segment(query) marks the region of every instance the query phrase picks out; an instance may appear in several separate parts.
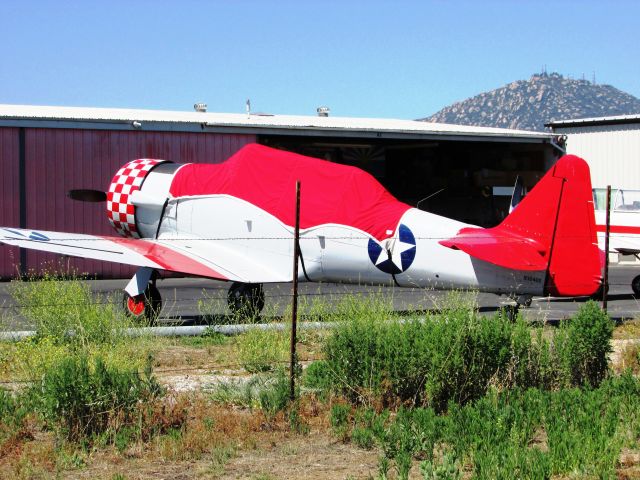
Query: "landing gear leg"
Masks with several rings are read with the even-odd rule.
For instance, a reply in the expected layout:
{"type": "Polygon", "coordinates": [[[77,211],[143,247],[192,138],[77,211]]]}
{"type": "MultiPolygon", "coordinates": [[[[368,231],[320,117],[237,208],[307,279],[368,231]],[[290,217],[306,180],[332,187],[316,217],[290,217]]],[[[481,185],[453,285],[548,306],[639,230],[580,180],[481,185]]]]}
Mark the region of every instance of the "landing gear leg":
{"type": "MultiPolygon", "coordinates": [[[[530,307],[532,303],[532,296],[528,295],[518,295],[513,303],[509,302],[502,307],[504,314],[512,323],[516,321],[521,307],[530,307]]],[[[512,299],[513,302],[513,296],[512,299]]]]}
{"type": "Polygon", "coordinates": [[[156,285],[156,281],[158,274],[156,270],[144,267],[138,270],[125,289],[123,296],[123,307],[126,315],[131,318],[142,323],[147,322],[154,325],[161,311],[162,301],[160,293],[156,285]]]}
{"type": "Polygon", "coordinates": [[[262,284],[254,284],[235,282],[229,288],[227,299],[228,301],[228,306],[233,316],[238,319],[248,319],[255,320],[260,315],[265,303],[265,298],[262,284]]]}

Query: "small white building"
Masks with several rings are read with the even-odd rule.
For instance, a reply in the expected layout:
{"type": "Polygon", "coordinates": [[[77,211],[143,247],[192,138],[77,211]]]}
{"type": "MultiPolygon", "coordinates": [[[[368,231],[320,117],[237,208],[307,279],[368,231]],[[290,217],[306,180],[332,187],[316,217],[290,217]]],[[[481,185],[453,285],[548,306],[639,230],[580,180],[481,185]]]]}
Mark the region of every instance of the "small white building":
{"type": "MultiPolygon", "coordinates": [[[[567,153],[577,155],[585,159],[590,167],[594,198],[595,214],[600,246],[604,249],[604,226],[606,222],[606,188],[609,184],[612,188],[611,201],[611,234],[615,252],[616,246],[637,250],[640,246],[640,114],[558,121],[551,122],[546,126],[550,126],[555,134],[566,136],[564,143],[567,153]]],[[[638,256],[620,253],[611,255],[610,260],[617,261],[638,263],[638,256]]],[[[637,289],[640,293],[640,279],[637,289]]]]}
{"type": "Polygon", "coordinates": [[[630,115],[555,121],[546,124],[558,135],[566,135],[566,153],[578,155],[587,161],[591,170],[592,183],[594,188],[606,188],[607,184],[617,189],[625,189],[640,190],[640,114],[630,115]]]}

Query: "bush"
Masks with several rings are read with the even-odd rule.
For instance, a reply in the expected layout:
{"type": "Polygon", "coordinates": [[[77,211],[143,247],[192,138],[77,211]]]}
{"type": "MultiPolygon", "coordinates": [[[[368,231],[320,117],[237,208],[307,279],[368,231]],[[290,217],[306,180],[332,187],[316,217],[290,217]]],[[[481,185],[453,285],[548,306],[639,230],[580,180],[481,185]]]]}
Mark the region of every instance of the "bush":
{"type": "Polygon", "coordinates": [[[381,397],[385,406],[411,405],[432,407],[439,411],[445,410],[451,400],[462,405],[484,396],[491,385],[499,389],[530,388],[554,389],[574,385],[597,385],[606,375],[612,328],[611,322],[593,302],[587,303],[573,320],[555,330],[551,339],[546,338],[540,328],[535,336],[521,318],[514,322],[498,313],[492,318],[480,315],[472,308],[453,297],[448,300],[451,307],[436,315],[402,321],[380,311],[362,313],[340,323],[325,344],[326,365],[317,368],[322,372],[330,372],[333,387],[355,402],[370,404],[381,397]]]}
{"type": "Polygon", "coordinates": [[[375,396],[382,395],[386,404],[431,405],[442,411],[450,399],[462,403],[478,398],[486,392],[487,387],[497,374],[510,375],[514,384],[527,379],[526,371],[529,365],[516,365],[517,373],[509,371],[514,350],[530,350],[530,336],[522,334],[522,325],[515,326],[509,321],[499,316],[488,318],[477,315],[474,310],[451,301],[454,307],[442,314],[404,321],[369,315],[361,315],[341,323],[329,338],[325,346],[327,368],[335,374],[335,385],[352,400],[366,403],[375,396]]]}
{"type": "Polygon", "coordinates": [[[307,368],[304,371],[302,378],[302,382],[305,387],[318,390],[322,392],[328,391],[333,385],[333,374],[327,362],[323,360],[319,360],[309,364],[307,368]]]}
{"type": "Polygon", "coordinates": [[[260,407],[263,411],[269,420],[273,419],[277,413],[286,409],[290,401],[290,385],[289,378],[285,375],[284,370],[279,370],[274,378],[269,382],[265,384],[258,394],[258,399],[260,407]]]}
{"type": "Polygon", "coordinates": [[[74,276],[63,278],[46,275],[41,279],[29,281],[15,281],[10,284],[10,294],[21,309],[21,313],[34,324],[38,336],[52,339],[59,344],[69,343],[84,346],[88,343],[109,343],[118,338],[124,319],[117,305],[108,298],[93,293],[87,283],[74,276]]]}
{"type": "Polygon", "coordinates": [[[581,306],[577,314],[572,317],[567,328],[566,358],[567,366],[571,373],[573,385],[583,385],[598,386],[606,376],[608,371],[608,355],[612,352],[611,341],[614,326],[607,314],[593,301],[588,301],[585,305],[581,306]]]}
{"type": "Polygon", "coordinates": [[[385,393],[406,398],[411,396],[422,385],[424,380],[416,366],[422,363],[420,356],[420,349],[413,347],[422,341],[423,333],[419,322],[408,322],[404,324],[394,320],[388,320],[391,315],[387,309],[379,309],[377,304],[364,302],[358,305],[347,303],[345,310],[353,315],[342,320],[329,337],[324,346],[327,364],[326,370],[332,372],[334,386],[355,401],[369,402],[373,396],[385,393]]]}
{"type": "Polygon", "coordinates": [[[28,400],[24,395],[12,393],[0,388],[0,442],[4,441],[13,431],[20,429],[25,419],[31,410],[31,406],[28,400]]]}
{"type": "Polygon", "coordinates": [[[14,418],[16,409],[16,404],[15,400],[8,390],[0,389],[0,421],[5,422],[6,420],[14,418]]]}
{"type": "Polygon", "coordinates": [[[462,473],[460,470],[460,465],[452,455],[448,453],[445,453],[441,462],[438,462],[426,460],[420,463],[420,470],[423,476],[424,480],[460,480],[462,477],[462,473]]]}
{"type": "Polygon", "coordinates": [[[11,353],[9,357],[0,359],[0,365],[3,371],[11,378],[16,378],[20,380],[31,380],[39,377],[52,366],[56,364],[69,355],[69,349],[67,345],[61,345],[53,338],[46,336],[40,336],[23,339],[6,349],[11,353]]]}
{"type": "Polygon", "coordinates": [[[332,406],[330,414],[330,424],[335,435],[339,437],[342,441],[346,441],[348,439],[349,429],[349,420],[351,409],[350,405],[344,404],[336,404],[332,406]]]}
{"type": "Polygon", "coordinates": [[[591,390],[565,389],[550,395],[546,407],[544,427],[548,437],[550,466],[553,474],[568,472],[581,472],[585,474],[593,474],[600,478],[615,478],[615,464],[620,454],[623,438],[617,432],[620,426],[623,399],[620,395],[609,396],[606,390],[591,390]]]}
{"type": "Polygon", "coordinates": [[[46,421],[58,428],[69,440],[76,441],[111,431],[115,434],[120,428],[134,422],[134,415],[139,403],[143,404],[161,395],[162,389],[153,376],[149,367],[142,377],[137,370],[118,369],[106,366],[101,358],[97,358],[92,366],[85,354],[66,358],[52,367],[43,375],[42,380],[31,389],[31,394],[37,409],[46,421]]]}
{"type": "Polygon", "coordinates": [[[425,384],[426,402],[438,410],[444,410],[450,400],[463,404],[485,395],[490,381],[506,383],[505,373],[508,373],[511,359],[516,357],[511,348],[518,343],[514,340],[514,325],[500,315],[493,318],[480,316],[467,307],[453,310],[429,323],[431,333],[425,345],[427,352],[431,357],[431,367],[425,373],[425,384]]]}

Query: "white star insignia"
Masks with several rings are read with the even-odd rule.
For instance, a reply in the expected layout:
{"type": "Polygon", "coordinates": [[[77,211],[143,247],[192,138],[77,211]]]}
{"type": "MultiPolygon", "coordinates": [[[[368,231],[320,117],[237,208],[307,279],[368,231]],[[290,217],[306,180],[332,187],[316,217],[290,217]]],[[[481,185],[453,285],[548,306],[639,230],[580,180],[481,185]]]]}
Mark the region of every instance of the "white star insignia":
{"type": "Polygon", "coordinates": [[[378,257],[375,262],[375,265],[379,265],[389,259],[388,251],[391,250],[391,262],[396,266],[398,270],[403,271],[401,254],[415,247],[414,244],[403,242],[399,240],[398,236],[394,237],[386,240],[383,244],[378,257]]]}
{"type": "Polygon", "coordinates": [[[377,266],[389,259],[388,258],[388,255],[387,250],[384,245],[383,245],[378,257],[375,262],[376,267],[377,266]]]}
{"type": "Polygon", "coordinates": [[[409,243],[403,242],[398,239],[394,239],[394,244],[392,248],[392,254],[391,259],[394,265],[401,271],[403,271],[402,265],[401,254],[415,247],[415,245],[409,243]]]}

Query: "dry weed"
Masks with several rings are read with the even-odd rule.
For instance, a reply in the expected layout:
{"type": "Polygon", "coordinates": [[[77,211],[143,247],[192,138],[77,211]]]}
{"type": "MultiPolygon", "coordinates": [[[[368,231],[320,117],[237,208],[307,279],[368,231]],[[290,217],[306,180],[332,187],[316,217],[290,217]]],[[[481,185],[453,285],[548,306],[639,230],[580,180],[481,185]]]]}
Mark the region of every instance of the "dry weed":
{"type": "Polygon", "coordinates": [[[10,440],[10,444],[3,445],[3,451],[0,455],[0,478],[23,479],[52,478],[59,469],[59,452],[57,451],[53,434],[31,431],[22,435],[15,436],[10,440]]]}
{"type": "Polygon", "coordinates": [[[640,372],[640,343],[627,343],[623,345],[618,356],[612,364],[612,368],[615,373],[619,374],[629,369],[636,375],[640,372]]]}

